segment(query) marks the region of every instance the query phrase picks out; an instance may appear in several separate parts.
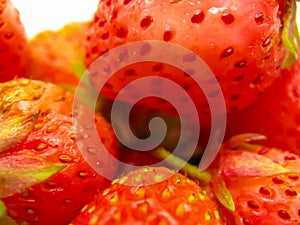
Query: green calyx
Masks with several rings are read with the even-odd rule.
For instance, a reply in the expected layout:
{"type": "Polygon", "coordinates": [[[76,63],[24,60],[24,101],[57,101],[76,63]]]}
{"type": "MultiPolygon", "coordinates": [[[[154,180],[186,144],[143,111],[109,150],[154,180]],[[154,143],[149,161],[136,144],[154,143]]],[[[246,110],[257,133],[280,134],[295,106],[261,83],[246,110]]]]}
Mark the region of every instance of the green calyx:
{"type": "MultiPolygon", "coordinates": [[[[233,150],[237,148],[239,148],[245,145],[250,142],[264,140],[268,139],[267,138],[267,137],[263,135],[254,133],[246,133],[242,134],[236,135],[230,138],[227,143],[226,142],[228,148],[233,150]]],[[[254,148],[257,146],[253,144],[250,145],[254,148]]]]}
{"type": "Polygon", "coordinates": [[[36,184],[40,183],[44,181],[56,173],[60,171],[66,167],[66,165],[62,164],[53,163],[47,162],[43,159],[36,156],[22,156],[18,155],[16,156],[9,156],[0,158],[0,198],[2,198],[10,196],[36,184]]]}
{"type": "Polygon", "coordinates": [[[284,60],[282,66],[283,69],[287,68],[293,64],[297,59],[298,57],[298,53],[300,45],[300,40],[299,33],[297,25],[296,17],[297,5],[295,0],[285,0],[284,3],[283,29],[282,32],[282,41],[286,48],[287,52],[284,60]]]}
{"type": "Polygon", "coordinates": [[[7,209],[4,203],[0,200],[0,218],[4,217],[7,213],[7,209]]]}
{"type": "Polygon", "coordinates": [[[97,105],[95,106],[94,96],[98,94],[90,82],[89,77],[87,73],[87,69],[84,63],[84,57],[82,53],[79,53],[78,60],[70,63],[72,70],[78,79],[80,83],[76,86],[74,86],[66,84],[60,84],[64,89],[75,94],[77,98],[88,106],[92,109],[93,109],[98,106],[97,105]]]}
{"type": "Polygon", "coordinates": [[[213,192],[215,196],[219,202],[221,204],[226,208],[231,211],[235,211],[235,205],[233,200],[231,194],[227,188],[225,183],[221,178],[217,177],[216,176],[212,182],[212,186],[213,192]]]}
{"type": "Polygon", "coordinates": [[[34,113],[36,114],[32,114],[23,116],[17,116],[10,118],[4,119],[0,119],[0,152],[2,152],[11,148],[25,139],[33,129],[34,125],[39,113],[34,113]]]}

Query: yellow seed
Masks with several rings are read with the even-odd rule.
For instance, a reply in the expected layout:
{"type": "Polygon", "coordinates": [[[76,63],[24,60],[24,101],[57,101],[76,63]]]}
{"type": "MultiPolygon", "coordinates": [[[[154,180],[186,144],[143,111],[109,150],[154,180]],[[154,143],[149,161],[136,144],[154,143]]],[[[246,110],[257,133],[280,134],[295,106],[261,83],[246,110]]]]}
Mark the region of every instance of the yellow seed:
{"type": "Polygon", "coordinates": [[[47,145],[48,144],[42,143],[41,143],[37,146],[36,150],[41,151],[45,149],[46,149],[47,145]]]}
{"type": "Polygon", "coordinates": [[[206,221],[211,221],[212,219],[212,218],[209,212],[207,211],[204,216],[206,221]]]}
{"type": "Polygon", "coordinates": [[[94,204],[93,206],[92,206],[88,209],[88,213],[91,213],[95,211],[96,207],[94,204]]]}
{"type": "Polygon", "coordinates": [[[198,194],[199,198],[203,201],[205,200],[205,194],[200,192],[199,190],[198,194]]]}
{"type": "Polygon", "coordinates": [[[218,211],[219,210],[214,210],[214,214],[216,219],[219,220],[220,220],[220,215],[218,211]]]}
{"type": "Polygon", "coordinates": [[[51,110],[49,109],[47,109],[41,112],[41,116],[45,116],[49,114],[51,110]]]}
{"type": "Polygon", "coordinates": [[[57,100],[58,101],[65,101],[65,96],[59,96],[57,100]]]}
{"type": "Polygon", "coordinates": [[[28,208],[27,211],[28,214],[33,214],[34,212],[34,210],[30,208],[28,208]]]}
{"type": "Polygon", "coordinates": [[[120,182],[119,181],[119,179],[115,179],[110,183],[113,184],[120,182]]]}
{"type": "Polygon", "coordinates": [[[94,155],[95,153],[96,155],[97,151],[95,148],[89,147],[88,150],[89,153],[94,155]]]}
{"type": "Polygon", "coordinates": [[[29,84],[29,80],[27,79],[21,79],[19,80],[20,82],[21,87],[22,85],[25,86],[29,84]]]}
{"type": "Polygon", "coordinates": [[[140,218],[141,218],[147,215],[148,209],[148,205],[145,203],[141,204],[138,208],[138,214],[140,218]]]}
{"type": "Polygon", "coordinates": [[[115,196],[114,194],[110,200],[111,205],[112,204],[116,204],[118,201],[118,196],[116,193],[115,196]]]}
{"type": "Polygon", "coordinates": [[[176,211],[176,215],[181,217],[182,216],[185,214],[185,210],[184,205],[185,204],[181,203],[177,206],[176,211]]]}
{"type": "Polygon", "coordinates": [[[146,193],[145,187],[140,187],[136,190],[135,194],[136,194],[138,198],[144,198],[145,196],[145,191],[146,193]]]}
{"type": "Polygon", "coordinates": [[[165,188],[163,192],[162,193],[162,198],[164,199],[168,199],[170,197],[171,193],[169,189],[170,188],[165,188]]]}
{"type": "Polygon", "coordinates": [[[33,99],[36,100],[40,98],[41,98],[42,94],[41,92],[35,92],[33,95],[33,99]]]}
{"type": "Polygon", "coordinates": [[[143,167],[143,172],[149,172],[151,170],[147,167],[145,167],[144,169],[143,167]]]}
{"type": "Polygon", "coordinates": [[[113,219],[116,224],[121,222],[121,214],[119,210],[118,212],[117,212],[113,215],[113,219]]]}
{"type": "Polygon", "coordinates": [[[54,124],[52,125],[48,127],[47,127],[46,131],[47,133],[51,133],[57,130],[58,128],[58,126],[54,124]]]}
{"type": "Polygon", "coordinates": [[[163,175],[161,174],[156,174],[154,180],[156,181],[154,182],[159,182],[163,181],[163,175]]]}
{"type": "Polygon", "coordinates": [[[110,188],[107,188],[103,191],[102,196],[106,196],[110,191],[110,188]]]}
{"type": "Polygon", "coordinates": [[[188,198],[188,202],[192,203],[196,202],[196,197],[194,193],[192,193],[188,198]]]}
{"type": "Polygon", "coordinates": [[[75,140],[76,136],[73,132],[72,134],[71,132],[70,137],[72,140],[75,140]]]}
{"type": "Polygon", "coordinates": [[[88,207],[88,205],[84,205],[86,206],[82,207],[81,212],[84,212],[88,207]]]}
{"type": "Polygon", "coordinates": [[[95,225],[98,221],[99,217],[95,215],[94,215],[90,221],[89,225],[90,224],[91,225],[95,225]]]}
{"type": "Polygon", "coordinates": [[[181,178],[180,177],[176,177],[175,184],[177,185],[181,183],[181,178]]]}
{"type": "Polygon", "coordinates": [[[34,130],[38,130],[42,128],[43,126],[43,124],[42,123],[38,123],[34,125],[34,130]]]}
{"type": "Polygon", "coordinates": [[[61,155],[60,157],[59,155],[59,159],[62,163],[66,163],[74,161],[73,160],[73,158],[68,155],[61,155]]]}
{"type": "Polygon", "coordinates": [[[80,178],[84,178],[88,176],[89,174],[89,173],[85,171],[82,171],[78,173],[78,175],[80,178]]]}
{"type": "Polygon", "coordinates": [[[126,176],[125,176],[121,178],[118,183],[121,184],[123,184],[127,181],[128,177],[126,176]]]}
{"type": "Polygon", "coordinates": [[[135,179],[135,182],[139,184],[140,183],[142,182],[142,175],[141,174],[137,174],[134,179],[135,179]]]}

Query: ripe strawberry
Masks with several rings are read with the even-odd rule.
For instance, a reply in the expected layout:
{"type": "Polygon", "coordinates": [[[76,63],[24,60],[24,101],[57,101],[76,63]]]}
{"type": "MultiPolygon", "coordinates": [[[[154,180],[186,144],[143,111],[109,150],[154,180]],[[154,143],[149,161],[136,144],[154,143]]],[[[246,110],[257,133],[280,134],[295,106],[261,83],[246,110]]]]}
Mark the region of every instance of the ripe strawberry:
{"type": "Polygon", "coordinates": [[[32,78],[55,83],[76,86],[80,78],[77,76],[74,66],[80,64],[84,55],[85,35],[87,32],[88,22],[84,21],[85,22],[75,22],[67,24],[57,31],[49,30],[44,31],[38,34],[29,41],[30,56],[29,67],[29,73],[32,78]]]}
{"type": "Polygon", "coordinates": [[[120,156],[119,160],[124,163],[131,165],[138,166],[152,166],[157,163],[161,161],[161,160],[156,157],[155,158],[154,151],[156,150],[144,151],[139,151],[127,148],[122,148],[120,151],[120,156]]]}
{"type": "MultiPolygon", "coordinates": [[[[0,131],[0,137],[9,137],[0,144],[8,150],[0,152],[0,175],[6,182],[0,184],[0,190],[6,190],[5,195],[0,191],[2,200],[7,208],[8,215],[19,224],[58,224],[67,224],[80,208],[84,205],[100,190],[108,186],[110,182],[108,178],[99,174],[86,162],[84,157],[93,157],[98,163],[98,167],[113,176],[117,168],[110,158],[99,152],[95,145],[95,138],[101,138],[108,152],[116,158],[118,149],[117,141],[110,125],[99,114],[95,118],[95,124],[99,137],[94,137],[92,128],[93,124],[89,124],[85,118],[95,115],[89,108],[82,103],[78,103],[73,110],[74,95],[56,85],[34,80],[20,79],[0,84],[0,111],[1,119],[8,125],[15,124],[12,129],[8,126],[0,131]],[[40,165],[59,165],[59,172],[51,173],[49,179],[35,180],[32,186],[30,182],[33,178],[26,171],[30,172],[42,169],[40,165]],[[21,183],[12,178],[3,169],[8,167],[21,183]],[[79,146],[87,146],[86,152],[79,151],[79,146]],[[23,120],[27,115],[35,115],[31,120],[23,120]],[[18,129],[19,125],[27,129],[18,129]],[[75,130],[74,123],[79,123],[75,130]],[[11,138],[18,141],[11,142],[11,138]],[[14,192],[7,192],[13,188],[14,192]],[[27,134],[21,136],[22,132],[27,134]]],[[[43,169],[38,175],[44,177],[43,169]]]]}
{"type": "Polygon", "coordinates": [[[20,22],[19,12],[13,5],[10,0],[2,0],[0,3],[0,82],[8,81],[16,76],[19,77],[24,77],[26,74],[27,68],[27,53],[28,55],[27,46],[28,42],[24,27],[21,21],[20,22]]]}
{"type": "Polygon", "coordinates": [[[224,144],[219,161],[219,174],[225,183],[232,196],[235,206],[235,211],[231,212],[222,206],[220,207],[222,217],[225,217],[228,225],[252,225],[291,224],[299,224],[300,220],[300,202],[299,198],[300,188],[300,176],[299,169],[300,163],[299,156],[293,160],[297,164],[289,164],[290,158],[287,157],[288,152],[282,152],[281,155],[279,150],[266,148],[262,146],[253,145],[241,141],[250,141],[260,136],[253,136],[251,135],[233,137],[227,144],[224,144]],[[267,154],[267,150],[270,150],[270,155],[267,154]],[[281,158],[286,160],[277,160],[281,158]],[[272,153],[276,153],[275,157],[272,153]]]}
{"type": "MultiPolygon", "coordinates": [[[[243,108],[255,100],[266,87],[270,85],[278,75],[285,55],[285,49],[282,44],[281,33],[282,27],[286,28],[281,19],[286,17],[285,13],[291,10],[283,10],[285,5],[280,0],[280,6],[277,0],[266,1],[262,0],[232,1],[204,1],[172,0],[168,1],[102,0],[99,4],[87,38],[88,44],[88,51],[86,55],[86,65],[90,65],[99,56],[117,46],[143,40],[158,40],[177,44],[189,49],[199,56],[208,65],[215,75],[222,89],[228,111],[232,111],[243,108]]],[[[119,71],[107,81],[101,93],[109,98],[114,99],[123,87],[132,81],[142,77],[151,75],[164,77],[178,83],[193,99],[198,110],[207,114],[208,106],[203,94],[193,79],[193,73],[190,71],[186,73],[169,65],[153,62],[144,62],[131,65],[119,71]]],[[[162,109],[170,113],[175,110],[158,98],[149,99],[147,106],[158,109],[162,109]]],[[[91,80],[95,84],[104,78],[97,74],[96,68],[91,74],[91,80]]],[[[160,91],[165,90],[156,83],[148,82],[147,88],[160,91]]],[[[211,92],[207,94],[209,98],[214,98],[222,93],[211,92]]],[[[194,60],[193,57],[183,56],[183,63],[194,60]]],[[[147,53],[147,48],[141,49],[141,54],[147,53]]],[[[126,101],[132,101],[132,96],[128,95],[126,101]]],[[[290,5],[295,5],[295,1],[290,1],[290,5]]]]}
{"type": "Polygon", "coordinates": [[[299,84],[300,80],[300,62],[298,59],[290,68],[283,70],[280,78],[269,88],[266,91],[259,100],[245,109],[239,112],[229,114],[227,130],[228,136],[246,132],[260,133],[268,137],[267,139],[260,143],[270,146],[276,146],[280,148],[287,149],[295,153],[300,154],[300,88],[299,84]]]}
{"type": "Polygon", "coordinates": [[[108,188],[95,197],[94,200],[83,208],[81,214],[74,219],[71,225],[84,225],[91,224],[95,225],[106,224],[192,224],[223,224],[219,214],[214,203],[209,197],[206,192],[202,189],[194,182],[182,175],[174,172],[164,167],[150,167],[136,170],[122,177],[116,181],[108,188]]]}

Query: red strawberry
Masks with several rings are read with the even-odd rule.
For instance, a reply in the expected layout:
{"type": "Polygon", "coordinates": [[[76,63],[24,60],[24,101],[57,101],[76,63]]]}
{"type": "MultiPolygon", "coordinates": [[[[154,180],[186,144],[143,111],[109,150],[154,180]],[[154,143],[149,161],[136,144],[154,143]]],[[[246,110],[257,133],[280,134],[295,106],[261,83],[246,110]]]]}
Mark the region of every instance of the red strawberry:
{"type": "MultiPolygon", "coordinates": [[[[282,44],[281,31],[283,24],[282,20],[290,10],[283,10],[284,4],[275,0],[266,1],[262,0],[255,1],[251,0],[243,1],[204,1],[172,0],[168,1],[102,0],[99,4],[87,38],[88,44],[88,51],[86,55],[86,64],[90,65],[99,56],[117,46],[143,40],[156,40],[174,43],[189,49],[202,58],[214,73],[223,91],[228,111],[232,111],[243,108],[255,100],[273,81],[278,75],[283,61],[285,50],[282,44]]],[[[208,106],[203,94],[195,82],[191,71],[184,72],[169,65],[151,62],[131,65],[119,71],[107,81],[101,93],[113,100],[125,85],[139,78],[151,75],[164,77],[178,83],[193,99],[198,110],[207,116],[208,106]]],[[[158,98],[153,98],[147,103],[148,107],[165,110],[170,113],[175,112],[173,108],[158,98]]],[[[91,74],[91,80],[95,85],[104,78],[94,70],[91,74]]],[[[163,91],[157,83],[148,82],[147,86],[154,90],[163,91]]],[[[192,55],[183,56],[183,62],[195,60],[192,55]]],[[[207,93],[209,98],[214,98],[221,94],[215,92],[207,93]]],[[[145,49],[141,49],[141,54],[146,54],[149,49],[146,45],[145,49]]],[[[131,101],[134,96],[128,95],[126,100],[131,101]]],[[[288,6],[295,5],[295,1],[290,1],[288,6]]]]}
{"type": "Polygon", "coordinates": [[[85,35],[87,32],[88,22],[76,22],[67,24],[57,31],[51,30],[43,31],[32,38],[29,42],[30,55],[29,68],[29,73],[32,78],[60,84],[71,85],[76,86],[79,80],[79,78],[76,73],[76,69],[73,65],[78,65],[82,62],[84,55],[85,35]]]}
{"type": "MultiPolygon", "coordinates": [[[[231,225],[261,225],[269,225],[274,224],[278,225],[289,224],[299,224],[300,220],[300,202],[299,197],[300,189],[299,156],[297,156],[297,165],[289,167],[285,160],[278,161],[280,153],[280,150],[268,149],[272,152],[276,152],[277,156],[265,154],[261,153],[266,151],[262,145],[260,151],[256,145],[252,146],[247,143],[239,142],[235,143],[230,141],[237,139],[241,142],[241,137],[246,139],[243,141],[250,141],[254,136],[254,141],[257,136],[250,135],[246,136],[236,137],[232,138],[227,144],[224,144],[219,162],[219,174],[225,183],[232,196],[235,206],[235,211],[232,212],[221,206],[221,215],[226,218],[227,224],[231,225]],[[250,152],[253,147],[254,152],[250,152]]],[[[281,158],[287,157],[287,152],[281,152],[281,158]]]]}
{"type": "Polygon", "coordinates": [[[27,53],[28,55],[27,46],[27,42],[28,42],[24,27],[21,21],[20,22],[19,12],[12,4],[10,0],[2,0],[0,3],[0,82],[7,81],[15,77],[15,76],[22,77],[26,75],[27,65],[27,53]]]}
{"type": "Polygon", "coordinates": [[[300,60],[294,63],[292,67],[282,71],[281,77],[263,94],[259,100],[242,111],[231,114],[229,114],[227,130],[228,136],[234,135],[240,133],[249,132],[260,133],[268,137],[262,144],[270,146],[276,146],[280,148],[287,149],[295,153],[300,154],[300,85],[299,87],[300,79],[300,60]]]}
{"type": "Polygon", "coordinates": [[[144,151],[139,151],[131,149],[126,148],[122,148],[120,151],[120,161],[127,164],[137,166],[151,166],[161,161],[161,160],[156,157],[155,158],[154,151],[156,150],[144,151]]]}
{"type": "Polygon", "coordinates": [[[0,146],[8,149],[0,153],[0,175],[7,183],[0,183],[0,190],[7,190],[0,196],[7,209],[8,215],[19,224],[57,224],[66,224],[74,217],[78,210],[90,200],[92,196],[109,185],[109,179],[100,174],[85,161],[82,154],[87,157],[91,156],[97,160],[99,168],[113,176],[117,168],[110,158],[99,152],[95,145],[94,138],[101,138],[109,153],[116,157],[118,149],[117,141],[110,125],[100,116],[95,116],[95,124],[99,137],[93,134],[93,124],[85,123],[85,118],[95,115],[88,107],[78,102],[73,110],[74,95],[53,84],[39,81],[23,79],[18,79],[0,84],[0,113],[2,120],[8,124],[15,123],[14,128],[1,129],[0,136],[13,137],[19,141],[11,142],[9,138],[0,146]],[[44,177],[44,169],[40,165],[59,165],[59,172],[51,173],[49,178],[30,182],[33,178],[25,171],[40,171],[38,175],[44,177]],[[10,177],[3,169],[9,168],[22,183],[18,182],[10,177]],[[21,124],[27,134],[18,138],[22,130],[18,128],[21,124]],[[86,152],[79,151],[79,146],[86,146],[86,152]],[[30,120],[25,120],[27,114],[35,116],[30,120]],[[74,127],[75,122],[80,124],[75,127],[80,130],[79,134],[74,127]],[[9,193],[10,188],[14,188],[14,193],[9,193]],[[84,112],[85,117],[77,116],[84,112]],[[20,187],[16,188],[18,183],[20,187]]]}
{"type": "Polygon", "coordinates": [[[75,225],[82,225],[119,224],[183,224],[223,224],[219,214],[214,203],[209,197],[206,192],[195,183],[184,176],[180,174],[163,167],[150,167],[136,170],[124,176],[112,183],[110,187],[102,192],[90,203],[83,208],[81,214],[70,224],[75,225]]]}

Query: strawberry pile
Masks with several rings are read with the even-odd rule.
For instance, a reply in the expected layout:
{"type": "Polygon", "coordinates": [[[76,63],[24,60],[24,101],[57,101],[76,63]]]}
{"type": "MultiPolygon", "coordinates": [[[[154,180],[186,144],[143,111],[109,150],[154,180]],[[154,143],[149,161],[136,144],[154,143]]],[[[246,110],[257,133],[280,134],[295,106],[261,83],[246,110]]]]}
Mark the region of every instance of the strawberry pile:
{"type": "MultiPolygon", "coordinates": [[[[296,20],[297,0],[213,0],[207,1],[185,0],[100,0],[90,20],[66,24],[59,30],[46,30],[29,39],[18,11],[9,0],[0,0],[0,225],[126,225],[199,225],[300,225],[300,58],[300,40],[296,20]],[[103,75],[102,65],[95,63],[100,58],[108,57],[116,49],[136,43],[150,43],[149,40],[181,47],[194,53],[182,56],[183,64],[189,65],[200,58],[216,79],[204,81],[209,85],[218,84],[219,92],[208,88],[208,93],[201,89],[197,80],[205,79],[193,69],[185,70],[168,63],[142,60],[119,69],[108,78],[103,75]],[[170,80],[187,93],[195,107],[198,122],[193,121],[188,108],[179,111],[171,102],[153,95],[136,102],[137,91],[117,99],[118,94],[129,85],[150,76],[154,79],[136,90],[149,89],[158,94],[169,92],[160,80],[170,80]],[[210,103],[220,98],[224,101],[225,111],[220,114],[227,122],[223,142],[214,144],[216,156],[205,170],[199,169],[211,136],[217,135],[220,131],[212,129],[213,112],[210,103]],[[159,146],[142,145],[143,150],[135,148],[134,141],[143,140],[161,133],[151,122],[154,117],[160,117],[165,121],[166,133],[159,146]],[[122,115],[120,110],[116,117],[112,116],[115,102],[126,108],[134,103],[127,122],[122,115]],[[194,140],[195,125],[199,123],[202,131],[196,134],[196,147],[191,144],[194,140]],[[182,126],[188,127],[183,139],[182,126]],[[131,133],[138,139],[132,139],[131,133]],[[103,81],[102,89],[98,88],[103,81]]],[[[151,53],[153,45],[144,45],[135,52],[124,51],[113,57],[121,64],[133,55],[143,56],[151,53]]],[[[174,92],[172,96],[178,102],[185,102],[184,96],[174,92]]],[[[108,66],[103,69],[108,73],[113,69],[108,66]]],[[[158,49],[162,53],[167,49],[158,49]]]]}

